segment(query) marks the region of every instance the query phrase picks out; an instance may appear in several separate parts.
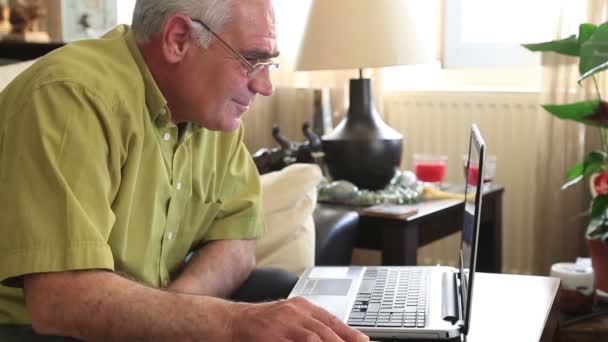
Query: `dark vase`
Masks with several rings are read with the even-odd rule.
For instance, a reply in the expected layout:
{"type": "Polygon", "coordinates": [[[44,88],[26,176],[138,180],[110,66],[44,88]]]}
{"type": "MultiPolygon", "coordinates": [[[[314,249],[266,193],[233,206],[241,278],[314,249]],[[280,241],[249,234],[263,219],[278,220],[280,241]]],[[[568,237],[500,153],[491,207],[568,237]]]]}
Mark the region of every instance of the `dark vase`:
{"type": "Polygon", "coordinates": [[[383,122],[374,105],[371,88],[371,79],[350,79],[350,105],[345,119],[340,122],[333,132],[322,137],[322,143],[326,164],[331,175],[334,180],[348,180],[363,189],[375,190],[383,188],[390,182],[401,162],[402,144],[403,136],[383,122]]]}

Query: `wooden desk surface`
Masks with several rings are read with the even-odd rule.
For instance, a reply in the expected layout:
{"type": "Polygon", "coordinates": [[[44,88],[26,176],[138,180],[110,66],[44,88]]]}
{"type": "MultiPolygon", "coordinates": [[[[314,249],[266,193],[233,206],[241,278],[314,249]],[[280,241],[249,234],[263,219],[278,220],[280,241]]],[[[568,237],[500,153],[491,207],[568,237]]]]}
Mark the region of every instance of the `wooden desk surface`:
{"type": "Polygon", "coordinates": [[[557,294],[560,282],[557,278],[505,274],[479,273],[475,275],[470,331],[466,338],[460,339],[466,342],[500,342],[504,341],[519,342],[553,341],[559,318],[559,309],[557,303],[557,294]]]}
{"type": "Polygon", "coordinates": [[[557,278],[503,274],[476,273],[474,285],[473,301],[470,331],[467,337],[467,342],[488,341],[552,341],[557,325],[559,317],[557,302],[557,294],[560,282],[557,278]]]}

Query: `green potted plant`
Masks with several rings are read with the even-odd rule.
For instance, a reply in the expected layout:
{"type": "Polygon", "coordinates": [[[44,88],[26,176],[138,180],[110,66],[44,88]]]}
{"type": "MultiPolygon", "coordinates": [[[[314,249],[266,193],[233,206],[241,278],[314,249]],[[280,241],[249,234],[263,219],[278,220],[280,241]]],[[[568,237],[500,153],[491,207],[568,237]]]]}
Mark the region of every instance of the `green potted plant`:
{"type": "Polygon", "coordinates": [[[596,289],[608,294],[608,142],[608,103],[602,99],[597,82],[596,75],[608,68],[608,21],[598,26],[588,23],[580,24],[578,35],[572,35],[563,39],[540,43],[522,45],[532,51],[548,51],[571,56],[578,57],[580,77],[578,81],[579,86],[583,80],[592,79],[598,98],[569,104],[547,104],[542,107],[555,116],[560,118],[598,127],[601,138],[601,145],[598,149],[588,153],[583,161],[575,165],[567,174],[567,181],[561,188],[565,189],[578,183],[586,176],[590,177],[591,192],[593,197],[590,208],[587,213],[591,218],[586,230],[586,236],[596,280],[596,289]]]}

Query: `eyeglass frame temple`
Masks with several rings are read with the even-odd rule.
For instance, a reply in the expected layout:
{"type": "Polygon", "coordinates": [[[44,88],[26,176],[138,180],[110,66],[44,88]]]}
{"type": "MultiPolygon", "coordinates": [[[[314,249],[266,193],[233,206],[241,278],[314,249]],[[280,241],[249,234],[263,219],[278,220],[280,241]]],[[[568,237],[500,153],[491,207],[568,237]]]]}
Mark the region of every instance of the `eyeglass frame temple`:
{"type": "Polygon", "coordinates": [[[227,48],[232,52],[234,56],[235,56],[243,62],[249,67],[251,73],[252,72],[256,70],[256,69],[248,60],[237,51],[233,48],[216,33],[208,26],[202,21],[198,19],[192,18],[190,18],[190,20],[197,23],[201,25],[206,29],[216,38],[227,48]]]}
{"type": "Polygon", "coordinates": [[[216,33],[207,25],[199,19],[190,18],[191,21],[198,23],[206,29],[220,41],[225,47],[229,49],[230,52],[249,67],[249,74],[256,73],[262,71],[264,67],[269,68],[272,66],[276,69],[278,69],[280,64],[276,62],[266,62],[268,63],[261,62],[254,65],[249,62],[245,57],[233,48],[216,33]],[[258,66],[262,66],[259,69],[258,66]]]}

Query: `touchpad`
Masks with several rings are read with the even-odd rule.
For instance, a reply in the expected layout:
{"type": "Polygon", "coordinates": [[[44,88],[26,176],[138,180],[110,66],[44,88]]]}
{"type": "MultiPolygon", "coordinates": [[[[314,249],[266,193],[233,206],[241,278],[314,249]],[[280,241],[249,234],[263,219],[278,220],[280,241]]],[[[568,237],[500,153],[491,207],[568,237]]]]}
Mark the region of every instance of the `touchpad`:
{"type": "Polygon", "coordinates": [[[339,296],[343,296],[347,295],[351,285],[353,279],[309,279],[304,288],[304,294],[313,295],[324,295],[339,296]]]}

